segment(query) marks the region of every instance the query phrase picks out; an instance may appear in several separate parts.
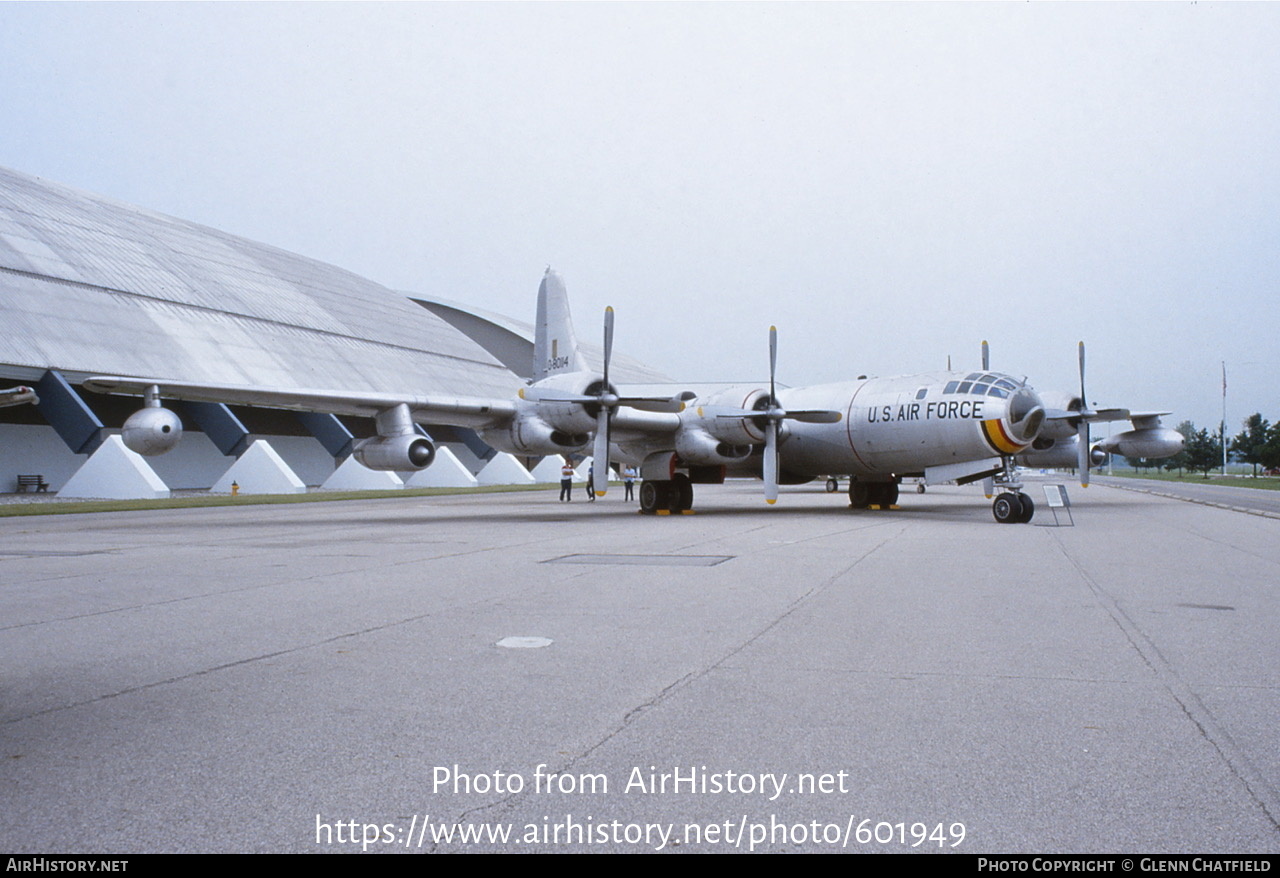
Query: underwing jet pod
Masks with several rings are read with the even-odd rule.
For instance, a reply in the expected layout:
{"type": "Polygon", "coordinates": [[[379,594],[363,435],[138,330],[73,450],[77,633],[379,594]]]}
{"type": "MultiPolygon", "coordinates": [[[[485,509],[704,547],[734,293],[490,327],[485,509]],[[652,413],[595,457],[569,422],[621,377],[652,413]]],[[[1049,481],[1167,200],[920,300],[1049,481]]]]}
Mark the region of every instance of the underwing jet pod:
{"type": "MultiPolygon", "coordinates": [[[[623,398],[608,381],[607,354],[604,374],[588,370],[577,348],[563,280],[548,268],[540,284],[534,352],[534,380],[507,400],[430,394],[291,389],[254,386],[204,384],[159,378],[95,377],[85,382],[85,388],[102,393],[144,396],[144,407],[127,420],[121,437],[129,449],[152,456],[172,449],[181,438],[181,424],[175,413],[161,406],[161,398],[233,404],[374,418],[377,435],[358,443],[352,454],[365,466],[374,470],[411,471],[429,467],[435,456],[434,444],[415,429],[418,422],[474,428],[492,448],[519,455],[567,455],[583,451],[602,427],[607,435],[608,424],[620,406],[637,406],[660,412],[679,412],[681,401],[663,397],[623,398]]],[[[597,491],[604,494],[608,468],[597,465],[597,491]]],[[[611,342],[612,312],[606,315],[606,345],[611,342]]],[[[607,459],[607,448],[599,459],[607,459]]]]}
{"type": "Polygon", "coordinates": [[[35,392],[32,388],[23,386],[13,388],[4,390],[0,390],[0,407],[4,407],[29,403],[39,405],[39,400],[35,392]]]}

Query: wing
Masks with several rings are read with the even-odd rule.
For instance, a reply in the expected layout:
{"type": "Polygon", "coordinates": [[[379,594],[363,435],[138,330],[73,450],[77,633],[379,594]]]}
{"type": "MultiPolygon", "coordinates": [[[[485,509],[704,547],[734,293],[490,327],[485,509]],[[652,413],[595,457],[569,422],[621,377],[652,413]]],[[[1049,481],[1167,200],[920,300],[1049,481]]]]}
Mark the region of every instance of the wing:
{"type": "Polygon", "coordinates": [[[1083,413],[1084,419],[1092,423],[1111,422],[1130,419],[1132,415],[1128,409],[1120,408],[1107,408],[1103,409],[1090,410],[1083,413]]]}
{"type": "Polygon", "coordinates": [[[286,389],[251,386],[203,384],[169,380],[98,376],[85,381],[84,387],[99,393],[142,396],[152,387],[159,387],[161,397],[172,399],[257,406],[292,410],[372,417],[402,404],[407,406],[413,421],[477,428],[498,426],[509,422],[516,414],[516,401],[483,398],[298,389],[286,389]]]}

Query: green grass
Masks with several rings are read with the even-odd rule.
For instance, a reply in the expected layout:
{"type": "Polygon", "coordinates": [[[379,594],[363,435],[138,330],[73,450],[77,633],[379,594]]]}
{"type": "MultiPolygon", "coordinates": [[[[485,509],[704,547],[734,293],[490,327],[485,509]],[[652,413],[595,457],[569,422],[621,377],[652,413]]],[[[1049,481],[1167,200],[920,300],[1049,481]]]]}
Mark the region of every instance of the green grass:
{"type": "Polygon", "coordinates": [[[216,495],[194,495],[161,499],[60,501],[0,504],[0,517],[108,512],[159,510],[167,509],[328,502],[352,500],[396,499],[414,497],[485,493],[497,493],[559,489],[559,483],[551,484],[470,487],[466,488],[423,488],[273,495],[266,494],[216,495]]]}
{"type": "Polygon", "coordinates": [[[1194,474],[1186,473],[1180,476],[1176,473],[1162,472],[1158,473],[1125,471],[1117,471],[1112,474],[1117,477],[1191,484],[1212,484],[1268,490],[1280,490],[1280,478],[1275,477],[1225,476],[1211,474],[1206,480],[1201,473],[1194,474]]]}

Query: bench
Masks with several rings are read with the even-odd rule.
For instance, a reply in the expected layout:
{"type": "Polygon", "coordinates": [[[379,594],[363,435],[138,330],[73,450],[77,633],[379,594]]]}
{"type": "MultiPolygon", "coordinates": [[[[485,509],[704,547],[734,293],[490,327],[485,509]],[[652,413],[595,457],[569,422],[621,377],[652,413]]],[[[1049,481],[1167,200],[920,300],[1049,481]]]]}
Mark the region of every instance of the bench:
{"type": "Polygon", "coordinates": [[[44,480],[42,474],[31,474],[25,475],[21,474],[17,476],[17,492],[22,493],[26,493],[29,489],[33,489],[38,492],[47,492],[49,485],[44,480]]]}

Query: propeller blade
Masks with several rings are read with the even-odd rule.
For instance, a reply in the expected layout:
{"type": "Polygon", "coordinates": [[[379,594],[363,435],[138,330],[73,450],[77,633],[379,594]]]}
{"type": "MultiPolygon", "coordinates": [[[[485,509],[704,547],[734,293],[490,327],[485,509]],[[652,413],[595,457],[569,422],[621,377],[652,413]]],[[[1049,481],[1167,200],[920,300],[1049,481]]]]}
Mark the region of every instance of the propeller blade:
{"type": "Polygon", "coordinates": [[[593,450],[593,472],[592,489],[597,497],[604,497],[607,491],[609,474],[609,424],[610,414],[609,410],[602,406],[597,417],[597,427],[593,450]]]}
{"type": "Polygon", "coordinates": [[[990,368],[989,363],[989,346],[987,341],[983,340],[981,344],[981,351],[982,367],[983,371],[989,371],[990,368]]]}
{"type": "Polygon", "coordinates": [[[777,400],[775,388],[776,358],[777,360],[777,333],[776,326],[770,326],[770,378],[769,397],[770,405],[777,405],[777,400]]]}
{"type": "Polygon", "coordinates": [[[668,397],[619,397],[618,405],[645,411],[665,413],[678,413],[684,410],[686,404],[681,400],[668,397]]]}
{"type": "Polygon", "coordinates": [[[1088,421],[1082,419],[1079,424],[1077,432],[1078,458],[1078,467],[1082,487],[1087,487],[1089,482],[1090,447],[1089,436],[1089,426],[1088,421]]]}
{"type": "Polygon", "coordinates": [[[842,418],[841,412],[831,410],[787,410],[784,416],[787,419],[805,423],[838,423],[842,418]]]}
{"type": "Polygon", "coordinates": [[[520,398],[537,403],[568,403],[582,405],[598,402],[599,397],[594,395],[571,395],[567,394],[559,395],[552,393],[531,393],[523,387],[520,392],[520,398]]]}
{"type": "Polygon", "coordinates": [[[754,419],[773,412],[773,417],[807,423],[839,423],[843,417],[842,412],[831,410],[783,410],[779,408],[773,408],[764,413],[759,410],[735,409],[724,411],[716,411],[715,419],[733,420],[754,419]]]}
{"type": "Polygon", "coordinates": [[[778,464],[777,453],[777,423],[771,419],[765,425],[765,447],[763,463],[763,477],[765,484],[765,502],[772,505],[777,501],[779,491],[777,475],[778,464]]]}
{"type": "Polygon", "coordinates": [[[985,498],[989,499],[994,496],[994,481],[990,476],[982,480],[982,484],[985,498]]]}
{"type": "MultiPolygon", "coordinates": [[[[778,481],[777,477],[778,463],[777,448],[780,417],[767,415],[765,423],[765,445],[762,474],[765,485],[765,502],[771,505],[776,503],[778,496],[778,481]]],[[[776,393],[777,329],[771,324],[769,334],[769,351],[770,357],[769,380],[769,410],[771,415],[779,409],[776,393]]]]}
{"type": "Polygon", "coordinates": [[[609,386],[609,368],[612,350],[614,330],[614,312],[611,306],[607,306],[605,311],[604,332],[604,349],[603,374],[603,382],[606,388],[609,386]]]}
{"type": "Polygon", "coordinates": [[[1085,345],[1082,340],[1078,344],[1079,369],[1080,379],[1080,394],[1083,411],[1089,411],[1089,405],[1085,390],[1085,345]]]}
{"type": "Polygon", "coordinates": [[[612,392],[609,382],[609,369],[612,352],[614,329],[614,312],[612,306],[606,306],[604,321],[602,384],[593,449],[593,475],[591,488],[597,497],[604,497],[607,492],[609,473],[610,424],[614,408],[618,402],[606,403],[606,397],[612,397],[612,392]]]}
{"type": "Polygon", "coordinates": [[[1081,340],[1078,344],[1079,371],[1080,379],[1081,417],[1077,430],[1077,437],[1078,467],[1082,487],[1088,487],[1089,481],[1090,445],[1088,415],[1092,414],[1086,395],[1085,384],[1085,343],[1081,340]]]}

